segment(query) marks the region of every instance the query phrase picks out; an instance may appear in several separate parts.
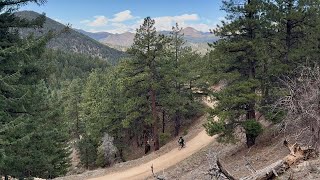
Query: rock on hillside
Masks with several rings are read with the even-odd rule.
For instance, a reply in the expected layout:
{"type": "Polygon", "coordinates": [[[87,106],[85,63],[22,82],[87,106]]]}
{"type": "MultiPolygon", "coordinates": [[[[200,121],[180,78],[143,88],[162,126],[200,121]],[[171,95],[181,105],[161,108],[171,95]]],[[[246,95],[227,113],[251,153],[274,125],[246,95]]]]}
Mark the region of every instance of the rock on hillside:
{"type": "Polygon", "coordinates": [[[100,40],[102,43],[115,45],[116,46],[121,46],[128,47],[132,45],[133,44],[133,40],[135,35],[134,33],[126,32],[125,33],[119,34],[112,34],[105,38],[100,40]]]}

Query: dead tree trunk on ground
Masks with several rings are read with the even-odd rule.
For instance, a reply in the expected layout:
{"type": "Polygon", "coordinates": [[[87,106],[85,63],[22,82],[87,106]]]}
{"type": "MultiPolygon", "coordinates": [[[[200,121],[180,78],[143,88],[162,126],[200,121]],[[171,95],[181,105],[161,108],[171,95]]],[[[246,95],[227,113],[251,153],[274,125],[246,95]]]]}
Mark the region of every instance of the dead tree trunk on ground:
{"type": "Polygon", "coordinates": [[[209,174],[211,179],[213,179],[214,178],[220,180],[235,180],[235,179],[222,165],[220,160],[217,156],[217,153],[215,153],[211,151],[209,151],[207,155],[207,160],[209,164],[209,169],[208,176],[209,174]]]}
{"type": "Polygon", "coordinates": [[[285,146],[289,149],[290,153],[285,157],[281,160],[279,160],[276,162],[264,168],[257,171],[253,174],[249,176],[239,179],[242,180],[265,180],[277,177],[281,174],[282,174],[293,165],[297,163],[302,160],[306,160],[317,156],[317,154],[314,148],[307,147],[303,147],[296,143],[294,144],[290,144],[286,139],[284,142],[284,146],[285,146]]]}

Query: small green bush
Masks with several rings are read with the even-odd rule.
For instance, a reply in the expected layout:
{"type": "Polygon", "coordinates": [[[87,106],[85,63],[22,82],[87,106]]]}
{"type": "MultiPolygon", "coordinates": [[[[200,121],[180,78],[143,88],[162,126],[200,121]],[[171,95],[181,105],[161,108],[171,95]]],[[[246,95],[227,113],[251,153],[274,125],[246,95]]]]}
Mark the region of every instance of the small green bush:
{"type": "Polygon", "coordinates": [[[256,120],[252,119],[253,120],[248,120],[243,123],[243,127],[246,131],[246,134],[248,134],[252,135],[256,137],[261,133],[263,132],[263,129],[261,123],[257,122],[256,120]]]}
{"type": "Polygon", "coordinates": [[[169,133],[160,133],[159,139],[160,143],[161,146],[166,144],[171,136],[170,135],[169,133]]]}
{"type": "Polygon", "coordinates": [[[97,153],[96,165],[100,167],[106,167],[107,165],[107,161],[106,163],[105,158],[103,150],[101,147],[99,147],[97,153]]]}

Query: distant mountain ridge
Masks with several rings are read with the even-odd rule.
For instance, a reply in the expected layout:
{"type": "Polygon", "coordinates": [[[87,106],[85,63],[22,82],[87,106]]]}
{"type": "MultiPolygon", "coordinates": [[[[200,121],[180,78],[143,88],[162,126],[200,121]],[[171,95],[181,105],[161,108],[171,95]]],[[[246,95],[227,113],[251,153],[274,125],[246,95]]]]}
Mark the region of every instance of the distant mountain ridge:
{"type": "MultiPolygon", "coordinates": [[[[112,64],[116,64],[119,59],[125,55],[125,53],[107,46],[96,40],[109,34],[107,33],[91,33],[83,31],[70,29],[70,31],[66,33],[63,33],[57,37],[53,38],[48,44],[47,47],[51,49],[58,49],[67,52],[73,52],[85,54],[92,56],[99,57],[107,61],[112,64]]],[[[22,36],[26,36],[31,33],[32,33],[38,36],[48,32],[50,30],[59,31],[63,30],[66,26],[62,24],[47,17],[43,28],[39,29],[23,29],[19,31],[22,36]]],[[[27,19],[33,19],[40,15],[33,11],[21,11],[16,13],[17,16],[27,19]]]]}
{"type": "MultiPolygon", "coordinates": [[[[79,32],[89,36],[89,37],[93,38],[102,43],[120,50],[125,50],[133,44],[133,40],[135,35],[135,33],[127,32],[118,34],[114,34],[106,32],[95,32],[97,33],[87,32],[83,30],[77,29],[75,30],[79,32]]],[[[202,32],[195,29],[191,27],[187,27],[182,29],[182,32],[187,43],[186,44],[187,46],[191,46],[193,49],[198,51],[202,53],[205,53],[209,47],[208,47],[207,43],[211,43],[217,41],[219,38],[208,32],[202,32]]],[[[160,33],[168,35],[171,32],[167,31],[160,31],[160,33]]]]}

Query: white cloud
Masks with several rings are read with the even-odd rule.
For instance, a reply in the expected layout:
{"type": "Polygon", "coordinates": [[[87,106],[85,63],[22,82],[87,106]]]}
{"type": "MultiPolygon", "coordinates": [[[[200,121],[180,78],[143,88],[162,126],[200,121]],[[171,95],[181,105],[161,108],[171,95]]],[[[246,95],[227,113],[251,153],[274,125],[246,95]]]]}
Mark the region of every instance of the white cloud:
{"type": "Polygon", "coordinates": [[[125,24],[121,23],[112,23],[111,26],[112,24],[112,28],[111,30],[107,30],[108,32],[113,33],[122,33],[126,32],[131,31],[131,27],[125,24]]]}
{"type": "Polygon", "coordinates": [[[110,20],[113,22],[121,22],[133,19],[134,18],[131,14],[131,11],[130,10],[127,10],[114,14],[114,18],[110,20]]]}
{"type": "Polygon", "coordinates": [[[181,26],[179,27],[186,27],[187,22],[193,21],[197,21],[200,19],[198,15],[196,14],[181,14],[183,15],[175,16],[166,16],[158,17],[154,18],[155,22],[155,25],[158,30],[171,30],[172,26],[174,26],[176,22],[177,23],[181,26]]]}
{"type": "MultiPolygon", "coordinates": [[[[136,17],[132,16],[130,10],[125,10],[114,15],[114,19],[109,19],[104,16],[95,16],[96,19],[93,21],[86,20],[80,21],[88,26],[94,27],[88,30],[92,32],[97,32],[101,31],[113,33],[135,32],[138,27],[143,23],[143,19],[136,17]],[[131,20],[136,19],[135,21],[124,22],[124,21],[131,20]],[[113,23],[107,23],[111,21],[113,23]]],[[[219,21],[224,19],[221,17],[215,21],[211,21],[204,18],[200,18],[198,14],[181,14],[183,15],[171,16],[162,16],[153,18],[155,21],[155,26],[158,31],[171,31],[172,28],[177,22],[181,28],[192,27],[199,31],[208,32],[210,31],[208,30],[217,27],[215,26],[221,22],[219,21]]]]}
{"type": "Polygon", "coordinates": [[[108,21],[108,18],[104,16],[94,16],[95,20],[91,21],[87,21],[87,20],[82,21],[82,22],[87,24],[88,26],[97,27],[103,26],[107,25],[108,21]]]}
{"type": "Polygon", "coordinates": [[[83,20],[79,22],[82,24],[86,24],[90,22],[90,20],[83,20]]]}

